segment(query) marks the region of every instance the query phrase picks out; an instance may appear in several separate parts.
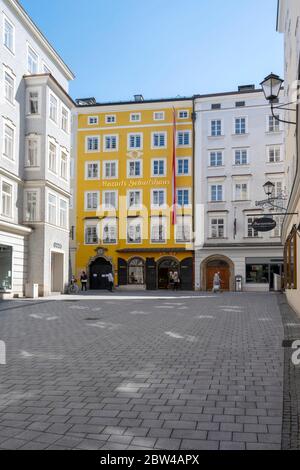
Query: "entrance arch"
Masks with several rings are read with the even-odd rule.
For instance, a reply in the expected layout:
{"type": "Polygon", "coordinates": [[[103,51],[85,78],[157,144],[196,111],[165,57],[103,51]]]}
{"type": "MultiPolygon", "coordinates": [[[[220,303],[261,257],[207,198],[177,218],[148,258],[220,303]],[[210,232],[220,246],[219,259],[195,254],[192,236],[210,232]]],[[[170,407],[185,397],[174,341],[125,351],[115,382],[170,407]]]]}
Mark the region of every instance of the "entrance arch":
{"type": "Polygon", "coordinates": [[[180,277],[180,265],[179,261],[175,258],[171,257],[165,257],[158,260],[157,272],[158,288],[159,289],[168,289],[170,282],[170,271],[177,271],[180,277]]]}
{"type": "Polygon", "coordinates": [[[233,291],[234,289],[234,265],[231,259],[223,255],[212,255],[204,260],[201,264],[200,270],[202,290],[208,291],[212,289],[214,274],[219,271],[222,282],[221,284],[222,290],[233,291]]]}
{"type": "Polygon", "coordinates": [[[103,257],[98,257],[92,261],[89,266],[89,275],[90,289],[97,290],[108,289],[108,283],[106,275],[109,273],[112,273],[112,266],[111,262],[103,257]]]}
{"type": "Polygon", "coordinates": [[[144,285],[145,281],[145,263],[143,259],[139,257],[134,257],[129,260],[128,265],[128,283],[131,284],[140,285],[144,285]]]}

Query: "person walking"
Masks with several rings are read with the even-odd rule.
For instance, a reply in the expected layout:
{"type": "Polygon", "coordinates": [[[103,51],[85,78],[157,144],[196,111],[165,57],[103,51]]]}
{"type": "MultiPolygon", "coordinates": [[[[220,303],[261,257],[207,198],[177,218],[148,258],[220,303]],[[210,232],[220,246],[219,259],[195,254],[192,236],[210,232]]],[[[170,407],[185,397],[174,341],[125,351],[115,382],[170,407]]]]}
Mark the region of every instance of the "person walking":
{"type": "Polygon", "coordinates": [[[179,275],[177,271],[175,271],[173,275],[173,282],[174,282],[173,286],[173,290],[176,290],[177,291],[179,287],[180,281],[179,275]]]}
{"type": "Polygon", "coordinates": [[[114,279],[114,278],[111,272],[110,273],[109,272],[107,276],[108,284],[108,289],[111,293],[113,291],[114,279]]]}
{"type": "Polygon", "coordinates": [[[214,275],[213,282],[213,286],[212,291],[213,293],[220,292],[221,287],[221,283],[220,272],[216,272],[214,275]]]}
{"type": "Polygon", "coordinates": [[[87,276],[85,271],[83,271],[80,278],[81,286],[81,290],[84,291],[84,290],[87,291],[87,276]]]}

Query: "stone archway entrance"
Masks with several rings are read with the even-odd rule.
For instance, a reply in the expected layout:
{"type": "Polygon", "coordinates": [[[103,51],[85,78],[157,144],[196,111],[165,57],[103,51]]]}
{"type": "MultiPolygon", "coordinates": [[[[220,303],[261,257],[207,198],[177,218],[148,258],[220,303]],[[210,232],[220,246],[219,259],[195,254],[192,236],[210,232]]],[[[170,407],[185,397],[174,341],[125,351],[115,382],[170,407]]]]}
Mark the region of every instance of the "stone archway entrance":
{"type": "Polygon", "coordinates": [[[90,284],[89,285],[90,289],[97,290],[102,290],[108,288],[108,283],[106,275],[109,273],[112,273],[112,263],[103,257],[98,257],[93,260],[89,266],[89,280],[90,284]]]}
{"type": "Polygon", "coordinates": [[[222,290],[229,291],[234,290],[234,266],[232,261],[228,258],[224,256],[218,255],[214,255],[207,258],[201,263],[201,280],[202,290],[208,291],[212,290],[214,273],[219,272],[222,281],[221,284],[222,290]]]}
{"type": "Polygon", "coordinates": [[[170,257],[167,257],[162,259],[158,261],[157,274],[157,281],[158,289],[168,289],[170,282],[170,272],[173,271],[177,271],[180,276],[180,265],[178,260],[174,258],[170,257]]]}

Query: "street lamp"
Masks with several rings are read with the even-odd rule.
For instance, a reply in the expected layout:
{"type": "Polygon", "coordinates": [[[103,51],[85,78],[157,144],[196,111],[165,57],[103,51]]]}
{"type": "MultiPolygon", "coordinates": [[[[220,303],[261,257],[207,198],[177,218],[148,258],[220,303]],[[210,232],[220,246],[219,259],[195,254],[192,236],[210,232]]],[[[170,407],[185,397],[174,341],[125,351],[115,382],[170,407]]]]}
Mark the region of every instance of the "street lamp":
{"type": "Polygon", "coordinates": [[[281,109],[289,111],[293,111],[296,112],[296,109],[293,109],[285,107],[291,104],[296,104],[294,103],[289,103],[275,106],[274,103],[277,103],[279,95],[283,82],[284,82],[278,75],[271,73],[261,82],[261,84],[266,100],[270,102],[272,115],[274,119],[280,122],[296,125],[296,122],[288,121],[282,119],[277,116],[279,115],[274,114],[274,109],[281,109]]]}
{"type": "Polygon", "coordinates": [[[275,186],[271,181],[267,181],[263,186],[265,193],[267,195],[268,199],[272,194],[274,190],[275,186]]]}

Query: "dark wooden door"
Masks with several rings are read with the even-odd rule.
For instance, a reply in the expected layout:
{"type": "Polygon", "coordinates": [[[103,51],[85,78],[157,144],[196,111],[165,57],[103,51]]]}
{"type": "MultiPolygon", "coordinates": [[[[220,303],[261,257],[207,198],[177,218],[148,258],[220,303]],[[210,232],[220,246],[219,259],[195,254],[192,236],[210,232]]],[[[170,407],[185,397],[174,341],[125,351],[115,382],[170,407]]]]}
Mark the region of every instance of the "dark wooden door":
{"type": "Polygon", "coordinates": [[[157,286],[156,277],[156,263],[154,259],[155,258],[146,258],[146,289],[149,290],[156,290],[157,286]]]}
{"type": "Polygon", "coordinates": [[[103,258],[98,258],[91,264],[90,269],[90,289],[99,290],[107,289],[108,287],[108,283],[107,279],[106,274],[111,273],[112,273],[112,267],[111,263],[103,258]]]}
{"type": "Polygon", "coordinates": [[[224,290],[230,290],[230,272],[229,267],[207,267],[206,270],[206,286],[207,290],[212,290],[214,274],[217,272],[221,273],[220,274],[221,282],[221,289],[224,290]]]}
{"type": "Polygon", "coordinates": [[[193,259],[194,258],[190,257],[181,261],[180,266],[180,279],[181,283],[180,286],[182,290],[193,290],[193,259]]]}
{"type": "Polygon", "coordinates": [[[122,259],[123,258],[118,258],[118,284],[119,286],[123,285],[127,285],[127,264],[126,260],[122,259]]]}

